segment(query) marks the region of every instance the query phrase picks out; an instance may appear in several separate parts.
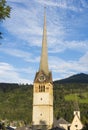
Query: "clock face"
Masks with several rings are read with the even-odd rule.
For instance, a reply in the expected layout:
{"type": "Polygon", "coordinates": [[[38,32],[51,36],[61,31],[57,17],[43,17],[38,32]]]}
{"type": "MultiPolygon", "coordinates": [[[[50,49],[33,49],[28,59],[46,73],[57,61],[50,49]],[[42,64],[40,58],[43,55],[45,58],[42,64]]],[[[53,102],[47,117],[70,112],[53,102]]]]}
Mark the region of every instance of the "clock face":
{"type": "Polygon", "coordinates": [[[44,75],[43,74],[39,76],[39,81],[42,82],[46,80],[44,79],[46,79],[44,75]]]}

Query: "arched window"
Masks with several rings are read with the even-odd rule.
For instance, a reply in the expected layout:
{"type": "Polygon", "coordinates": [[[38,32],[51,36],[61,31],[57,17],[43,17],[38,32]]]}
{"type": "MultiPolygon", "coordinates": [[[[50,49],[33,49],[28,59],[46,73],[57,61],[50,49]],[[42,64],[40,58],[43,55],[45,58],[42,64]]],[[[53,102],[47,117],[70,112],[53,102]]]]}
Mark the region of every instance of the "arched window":
{"type": "Polygon", "coordinates": [[[45,92],[45,86],[43,85],[39,85],[39,92],[45,92]]]}

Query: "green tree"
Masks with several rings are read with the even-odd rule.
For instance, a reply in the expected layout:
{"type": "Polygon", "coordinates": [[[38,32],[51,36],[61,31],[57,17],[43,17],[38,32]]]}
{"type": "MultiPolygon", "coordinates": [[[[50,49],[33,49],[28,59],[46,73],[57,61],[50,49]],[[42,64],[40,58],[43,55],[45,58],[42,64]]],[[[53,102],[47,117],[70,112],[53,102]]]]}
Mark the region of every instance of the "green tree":
{"type": "MultiPolygon", "coordinates": [[[[10,16],[11,7],[7,5],[7,4],[6,0],[0,0],[0,22],[1,22],[7,18],[11,17],[10,16]]],[[[0,38],[2,38],[2,32],[0,32],[0,38]]]]}

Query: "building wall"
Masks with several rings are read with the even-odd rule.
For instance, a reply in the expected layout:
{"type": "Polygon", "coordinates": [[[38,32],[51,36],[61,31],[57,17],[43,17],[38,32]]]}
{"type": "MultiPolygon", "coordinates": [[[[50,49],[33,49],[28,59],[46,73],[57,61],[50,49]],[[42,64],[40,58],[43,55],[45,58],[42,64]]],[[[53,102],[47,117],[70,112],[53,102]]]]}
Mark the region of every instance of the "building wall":
{"type": "Polygon", "coordinates": [[[70,130],[81,130],[83,127],[83,125],[80,120],[78,116],[76,114],[75,116],[72,123],[70,127],[70,130]]]}
{"type": "Polygon", "coordinates": [[[62,127],[66,130],[68,130],[68,124],[59,124],[61,128],[62,127]]]}

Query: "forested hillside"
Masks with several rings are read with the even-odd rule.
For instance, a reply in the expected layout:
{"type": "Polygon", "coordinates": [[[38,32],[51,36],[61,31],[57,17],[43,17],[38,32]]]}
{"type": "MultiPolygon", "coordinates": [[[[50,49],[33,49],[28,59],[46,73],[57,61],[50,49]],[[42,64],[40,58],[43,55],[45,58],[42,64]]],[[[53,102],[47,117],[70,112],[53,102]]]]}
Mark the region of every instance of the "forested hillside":
{"type": "MultiPolygon", "coordinates": [[[[28,84],[26,85],[10,84],[0,83],[0,119],[7,119],[11,121],[15,120],[16,121],[17,121],[21,120],[27,123],[31,123],[32,119],[31,120],[32,114],[32,106],[33,90],[33,86],[28,84]]],[[[81,83],[75,82],[71,83],[67,82],[66,83],[55,81],[54,84],[54,114],[57,119],[60,117],[62,117],[66,119],[67,121],[71,122],[73,117],[73,112],[75,109],[75,101],[78,101],[79,107],[80,108],[82,121],[83,123],[88,122],[88,83],[81,83]]]]}
{"type": "Polygon", "coordinates": [[[60,83],[58,84],[63,83],[61,84],[68,83],[88,83],[88,74],[81,73],[79,74],[73,75],[67,78],[55,81],[55,83],[60,83]]]}

